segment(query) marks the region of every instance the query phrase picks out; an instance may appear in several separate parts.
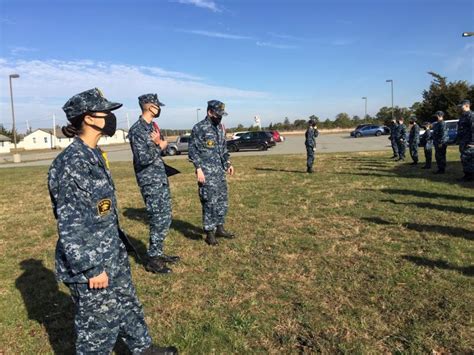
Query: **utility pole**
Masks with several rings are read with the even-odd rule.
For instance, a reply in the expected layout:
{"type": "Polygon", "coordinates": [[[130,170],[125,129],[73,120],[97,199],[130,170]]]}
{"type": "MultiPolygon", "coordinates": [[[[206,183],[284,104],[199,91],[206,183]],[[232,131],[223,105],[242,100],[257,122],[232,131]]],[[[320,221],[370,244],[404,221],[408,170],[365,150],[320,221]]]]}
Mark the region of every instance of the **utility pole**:
{"type": "Polygon", "coordinates": [[[393,121],[394,119],[394,94],[393,83],[393,79],[389,79],[385,81],[391,83],[391,105],[392,109],[391,110],[391,116],[393,121]]]}
{"type": "Polygon", "coordinates": [[[130,114],[126,113],[127,128],[129,131],[130,129],[129,115],[130,114]]]}
{"type": "Polygon", "coordinates": [[[54,112],[52,116],[53,120],[53,131],[52,144],[52,148],[55,149],[56,147],[56,118],[54,112]]]}
{"type": "Polygon", "coordinates": [[[368,101],[367,97],[363,97],[361,98],[365,100],[365,114],[364,119],[368,118],[367,117],[367,99],[368,101]]]}

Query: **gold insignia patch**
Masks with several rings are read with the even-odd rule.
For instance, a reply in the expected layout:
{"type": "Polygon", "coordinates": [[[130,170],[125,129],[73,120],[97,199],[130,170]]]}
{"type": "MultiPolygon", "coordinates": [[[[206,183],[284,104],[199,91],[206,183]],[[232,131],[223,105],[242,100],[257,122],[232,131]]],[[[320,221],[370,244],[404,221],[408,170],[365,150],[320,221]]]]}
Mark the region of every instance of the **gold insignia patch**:
{"type": "Polygon", "coordinates": [[[111,210],[112,204],[112,203],[111,199],[103,199],[98,202],[97,207],[99,215],[102,216],[109,214],[111,210]]]}
{"type": "Polygon", "coordinates": [[[104,96],[102,92],[99,88],[96,88],[101,98],[102,97],[103,99],[104,96]]]}
{"type": "Polygon", "coordinates": [[[208,145],[206,146],[210,148],[214,147],[215,143],[213,140],[207,140],[206,145],[208,145]]]}

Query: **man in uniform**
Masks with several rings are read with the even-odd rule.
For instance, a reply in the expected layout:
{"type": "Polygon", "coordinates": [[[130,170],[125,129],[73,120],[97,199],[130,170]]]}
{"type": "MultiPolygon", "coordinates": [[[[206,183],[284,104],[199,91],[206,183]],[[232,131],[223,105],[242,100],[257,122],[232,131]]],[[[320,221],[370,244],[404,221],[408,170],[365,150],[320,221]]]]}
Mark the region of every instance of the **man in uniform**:
{"type": "Polygon", "coordinates": [[[405,159],[406,144],[407,138],[407,128],[402,117],[401,116],[398,120],[398,124],[396,132],[397,146],[398,151],[399,155],[398,159],[395,160],[397,161],[404,161],[405,159]]]}
{"type": "Polygon", "coordinates": [[[225,131],[221,123],[222,117],[227,115],[224,103],[217,100],[208,101],[207,116],[193,127],[190,138],[189,149],[189,159],[195,166],[198,183],[199,195],[202,207],[203,219],[203,227],[206,234],[206,243],[210,245],[218,245],[216,237],[234,238],[234,234],[225,230],[224,225],[228,207],[228,197],[226,177],[226,172],[230,175],[234,175],[234,169],[229,159],[230,157],[227,148],[225,131]]]}
{"type": "Polygon", "coordinates": [[[318,137],[319,133],[316,126],[316,121],[311,118],[308,122],[308,127],[305,134],[305,145],[307,153],[307,173],[313,173],[313,165],[315,156],[316,146],[316,138],[318,137]]]}
{"type": "Polygon", "coordinates": [[[444,174],[446,166],[446,155],[448,138],[448,134],[446,124],[444,121],[444,112],[440,111],[436,111],[435,116],[437,121],[434,123],[433,130],[433,142],[435,149],[435,157],[438,169],[434,174],[444,174]]]}
{"type": "Polygon", "coordinates": [[[398,126],[398,122],[394,119],[393,118],[390,128],[390,134],[388,138],[390,140],[393,153],[392,159],[398,159],[399,157],[397,139],[398,131],[397,133],[398,126]]]}
{"type": "Polygon", "coordinates": [[[150,226],[149,245],[145,267],[147,271],[155,273],[166,274],[172,271],[165,263],[173,263],[178,261],[179,257],[165,255],[163,249],[164,240],[169,230],[172,219],[171,198],[169,184],[161,154],[167,148],[168,142],[162,137],[158,125],[153,121],[160,116],[161,108],[164,104],[159,101],[157,94],[144,94],[138,98],[142,113],[137,122],[131,127],[128,135],[133,155],[133,163],[137,181],[145,204],[150,226]]]}
{"type": "Polygon", "coordinates": [[[432,127],[430,122],[425,122],[424,125],[425,127],[425,131],[422,137],[423,147],[424,145],[425,164],[422,169],[431,169],[432,159],[433,137],[432,131],[431,129],[432,127]]]}
{"type": "Polygon", "coordinates": [[[415,116],[411,116],[410,120],[411,130],[410,128],[409,139],[409,145],[410,155],[413,161],[410,165],[417,165],[418,163],[418,147],[420,140],[420,128],[416,121],[416,117],[415,116]]]}
{"type": "Polygon", "coordinates": [[[458,125],[457,140],[459,143],[459,148],[461,155],[461,161],[463,168],[464,176],[460,179],[463,181],[474,181],[474,116],[470,108],[470,100],[463,100],[460,104],[462,114],[459,120],[458,125]]]}

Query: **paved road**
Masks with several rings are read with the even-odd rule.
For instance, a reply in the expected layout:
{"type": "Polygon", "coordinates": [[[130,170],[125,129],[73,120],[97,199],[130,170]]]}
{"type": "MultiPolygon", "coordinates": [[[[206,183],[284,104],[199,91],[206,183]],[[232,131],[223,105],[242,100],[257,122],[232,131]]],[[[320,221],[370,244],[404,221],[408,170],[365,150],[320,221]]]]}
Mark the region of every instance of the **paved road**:
{"type": "MultiPolygon", "coordinates": [[[[317,153],[348,152],[373,151],[390,150],[390,145],[387,136],[359,138],[357,139],[349,137],[348,133],[339,133],[337,134],[321,134],[317,140],[317,153]]],[[[277,144],[277,146],[267,151],[249,151],[233,153],[232,156],[271,155],[294,154],[305,154],[304,140],[304,136],[288,136],[285,142],[277,144]]],[[[59,151],[50,151],[38,153],[27,153],[22,156],[23,163],[15,164],[11,163],[11,155],[4,155],[0,156],[0,168],[11,167],[49,165],[59,151]]],[[[119,146],[106,146],[102,148],[106,151],[111,162],[128,161],[132,160],[131,148],[127,145],[121,145],[119,146]]],[[[182,155],[171,158],[174,159],[186,159],[188,155],[182,155]]]]}

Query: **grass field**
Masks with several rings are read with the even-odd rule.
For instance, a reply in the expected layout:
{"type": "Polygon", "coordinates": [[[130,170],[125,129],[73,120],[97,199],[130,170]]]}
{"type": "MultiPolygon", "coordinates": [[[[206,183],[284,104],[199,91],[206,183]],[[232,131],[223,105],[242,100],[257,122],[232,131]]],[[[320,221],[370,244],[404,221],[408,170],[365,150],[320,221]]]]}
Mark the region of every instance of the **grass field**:
{"type": "MultiPolygon", "coordinates": [[[[386,153],[327,154],[318,156],[316,174],[306,175],[304,156],[260,156],[234,158],[237,175],[229,180],[231,209],[228,218],[228,228],[238,233],[238,239],[221,241],[219,248],[209,248],[201,238],[200,208],[192,166],[184,160],[169,161],[184,173],[171,178],[174,220],[166,245],[168,252],[183,257],[171,276],[157,276],[145,272],[142,266],[131,259],[134,278],[154,340],[159,343],[176,345],[183,354],[227,353],[400,353],[470,353],[474,347],[473,322],[474,306],[474,186],[455,182],[462,175],[456,148],[450,148],[448,173],[442,176],[389,161],[386,153]]],[[[57,285],[54,278],[54,249],[57,237],[46,184],[47,167],[0,169],[0,354],[70,353],[73,339],[72,305],[65,287],[57,285]]],[[[121,212],[121,224],[133,237],[134,242],[143,254],[147,244],[147,227],[144,207],[130,163],[117,163],[112,166],[121,212]]]]}

